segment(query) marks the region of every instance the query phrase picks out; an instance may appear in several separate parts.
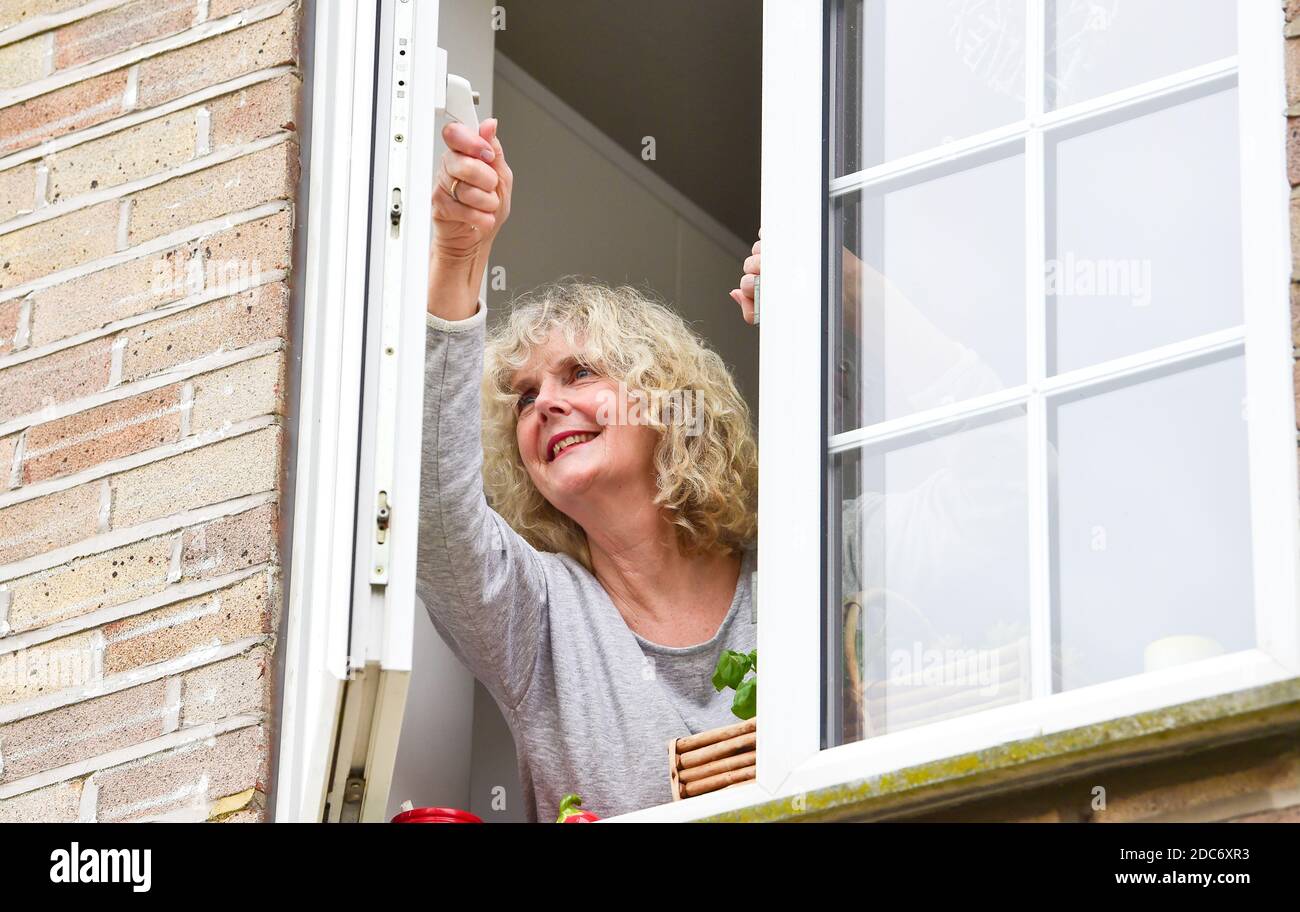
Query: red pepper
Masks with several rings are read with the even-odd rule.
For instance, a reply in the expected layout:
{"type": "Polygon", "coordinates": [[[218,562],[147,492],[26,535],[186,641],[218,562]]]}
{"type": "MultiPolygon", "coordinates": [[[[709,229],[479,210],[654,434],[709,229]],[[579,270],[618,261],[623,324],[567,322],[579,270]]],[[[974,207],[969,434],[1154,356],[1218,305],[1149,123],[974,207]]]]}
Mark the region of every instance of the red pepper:
{"type": "Polygon", "coordinates": [[[589,811],[580,810],[582,799],[578,794],[566,794],[561,802],[557,823],[592,823],[601,819],[589,811]]]}

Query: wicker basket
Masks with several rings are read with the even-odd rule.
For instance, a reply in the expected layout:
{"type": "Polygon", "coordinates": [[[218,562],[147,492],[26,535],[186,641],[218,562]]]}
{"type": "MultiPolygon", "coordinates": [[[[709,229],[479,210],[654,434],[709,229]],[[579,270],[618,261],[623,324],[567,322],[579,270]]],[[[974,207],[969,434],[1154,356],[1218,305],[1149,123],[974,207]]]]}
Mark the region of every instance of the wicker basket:
{"type": "Polygon", "coordinates": [[[742,784],[756,777],[756,717],[748,720],[698,733],[687,737],[670,739],[668,743],[671,793],[674,801],[742,784]]]}

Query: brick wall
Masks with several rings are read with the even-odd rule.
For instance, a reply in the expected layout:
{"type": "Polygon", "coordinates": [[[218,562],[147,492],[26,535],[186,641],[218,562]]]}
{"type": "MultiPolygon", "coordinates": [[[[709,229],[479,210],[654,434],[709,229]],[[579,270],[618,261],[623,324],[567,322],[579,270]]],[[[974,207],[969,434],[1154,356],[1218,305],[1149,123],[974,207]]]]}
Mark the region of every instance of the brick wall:
{"type": "Polygon", "coordinates": [[[272,752],[271,713],[274,643],[282,602],[278,543],[294,195],[300,163],[297,141],[299,5],[285,0],[0,0],[0,820],[262,820],[272,752]]]}

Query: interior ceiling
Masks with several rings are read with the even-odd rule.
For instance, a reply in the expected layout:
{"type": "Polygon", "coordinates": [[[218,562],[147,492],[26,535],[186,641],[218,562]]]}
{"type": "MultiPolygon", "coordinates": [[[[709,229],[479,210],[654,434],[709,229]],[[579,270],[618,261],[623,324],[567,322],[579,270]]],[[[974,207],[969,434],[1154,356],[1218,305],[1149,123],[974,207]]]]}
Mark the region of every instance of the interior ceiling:
{"type": "Polygon", "coordinates": [[[621,0],[533,0],[506,6],[506,28],[496,33],[496,48],[571,106],[619,145],[640,158],[643,136],[655,137],[657,158],[643,163],[745,241],[756,239],[759,216],[761,85],[761,0],[621,0]]]}

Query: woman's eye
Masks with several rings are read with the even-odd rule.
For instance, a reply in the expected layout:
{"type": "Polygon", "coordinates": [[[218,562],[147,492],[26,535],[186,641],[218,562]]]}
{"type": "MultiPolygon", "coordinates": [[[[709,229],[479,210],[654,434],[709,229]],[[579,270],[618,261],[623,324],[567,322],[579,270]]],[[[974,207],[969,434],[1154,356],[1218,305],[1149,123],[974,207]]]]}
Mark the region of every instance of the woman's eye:
{"type": "Polygon", "coordinates": [[[531,404],[535,398],[534,394],[529,393],[521,396],[520,397],[517,404],[517,410],[521,412],[529,405],[531,404]]]}
{"type": "Polygon", "coordinates": [[[589,368],[580,366],[575,369],[574,374],[574,379],[584,379],[584,374],[588,376],[595,376],[594,371],[589,368]]]}

